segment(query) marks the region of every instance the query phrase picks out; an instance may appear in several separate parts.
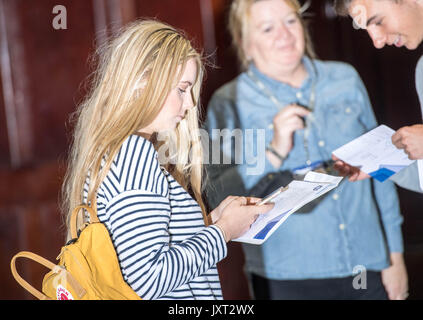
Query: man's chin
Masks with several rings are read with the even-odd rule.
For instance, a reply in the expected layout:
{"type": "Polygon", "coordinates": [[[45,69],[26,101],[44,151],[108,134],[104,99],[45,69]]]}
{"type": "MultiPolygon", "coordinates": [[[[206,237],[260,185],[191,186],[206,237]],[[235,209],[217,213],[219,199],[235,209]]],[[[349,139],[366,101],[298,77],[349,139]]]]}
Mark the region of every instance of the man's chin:
{"type": "Polygon", "coordinates": [[[418,48],[421,44],[423,41],[423,39],[418,42],[406,43],[405,46],[408,50],[414,50],[418,48]]]}
{"type": "Polygon", "coordinates": [[[409,50],[414,50],[419,46],[413,45],[407,45],[409,44],[405,45],[405,47],[409,50]]]}

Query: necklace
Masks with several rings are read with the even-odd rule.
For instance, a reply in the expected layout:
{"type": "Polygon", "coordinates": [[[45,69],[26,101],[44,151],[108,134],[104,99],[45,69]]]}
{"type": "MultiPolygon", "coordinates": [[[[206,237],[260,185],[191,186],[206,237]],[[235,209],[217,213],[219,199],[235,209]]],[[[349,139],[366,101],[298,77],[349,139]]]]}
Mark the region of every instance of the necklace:
{"type": "MultiPolygon", "coordinates": [[[[312,112],[314,111],[316,97],[315,96],[315,79],[312,79],[311,90],[309,99],[308,106],[302,106],[312,111],[309,115],[304,118],[305,127],[304,130],[304,147],[306,154],[307,159],[306,163],[309,167],[312,163],[310,157],[309,147],[308,140],[311,126],[314,121],[314,116],[312,112]]],[[[269,89],[265,86],[263,82],[258,79],[250,69],[246,72],[252,81],[253,80],[259,89],[263,91],[263,92],[276,106],[280,111],[285,105],[281,103],[269,89]]]]}

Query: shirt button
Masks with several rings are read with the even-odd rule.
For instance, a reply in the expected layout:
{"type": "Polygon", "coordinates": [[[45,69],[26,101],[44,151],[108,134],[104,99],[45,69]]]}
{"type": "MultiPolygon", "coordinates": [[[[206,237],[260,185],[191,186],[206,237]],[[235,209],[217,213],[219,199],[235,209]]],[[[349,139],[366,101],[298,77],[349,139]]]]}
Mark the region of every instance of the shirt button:
{"type": "Polygon", "coordinates": [[[344,230],[346,228],[345,224],[340,224],[339,227],[340,230],[344,230]]]}
{"type": "Polygon", "coordinates": [[[334,200],[338,200],[339,198],[339,196],[336,192],[335,195],[334,193],[332,197],[333,199],[334,200]]]}
{"type": "Polygon", "coordinates": [[[302,93],[301,92],[297,92],[296,95],[297,98],[300,99],[302,98],[302,93]]]}
{"type": "Polygon", "coordinates": [[[321,139],[318,143],[318,144],[320,147],[324,147],[325,146],[325,142],[322,140],[321,139]]]}
{"type": "Polygon", "coordinates": [[[273,174],[269,174],[268,177],[269,179],[273,179],[273,174]]]}
{"type": "Polygon", "coordinates": [[[273,124],[269,124],[268,127],[269,130],[273,130],[274,126],[273,124]]]}
{"type": "Polygon", "coordinates": [[[345,111],[347,114],[351,113],[351,108],[347,107],[345,110],[345,111]]]}

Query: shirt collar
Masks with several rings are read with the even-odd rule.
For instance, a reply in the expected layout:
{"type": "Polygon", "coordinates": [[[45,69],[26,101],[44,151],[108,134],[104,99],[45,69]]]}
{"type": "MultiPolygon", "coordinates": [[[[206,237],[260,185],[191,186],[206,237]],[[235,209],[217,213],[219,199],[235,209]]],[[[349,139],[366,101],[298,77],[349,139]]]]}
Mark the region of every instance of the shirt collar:
{"type": "Polygon", "coordinates": [[[268,87],[272,90],[279,90],[283,89],[291,91],[300,91],[298,90],[304,91],[310,88],[312,83],[317,77],[315,66],[313,61],[309,57],[305,56],[301,59],[307,71],[307,76],[299,88],[295,88],[283,82],[274,79],[269,77],[258,70],[254,63],[249,64],[249,68],[258,79],[263,82],[264,85],[268,87]]]}

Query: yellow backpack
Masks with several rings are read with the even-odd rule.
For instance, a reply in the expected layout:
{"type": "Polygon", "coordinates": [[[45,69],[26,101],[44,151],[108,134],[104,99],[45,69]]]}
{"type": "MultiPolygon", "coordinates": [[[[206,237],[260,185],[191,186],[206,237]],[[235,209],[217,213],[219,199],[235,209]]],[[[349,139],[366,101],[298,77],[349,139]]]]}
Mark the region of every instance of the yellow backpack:
{"type": "Polygon", "coordinates": [[[95,300],[100,299],[137,300],[141,299],[126,282],[123,278],[115,250],[106,227],[98,220],[95,210],[85,205],[80,205],[73,210],[71,218],[71,232],[72,240],[62,248],[57,260],[61,259],[57,265],[36,254],[25,251],[20,252],[11,259],[11,270],[16,281],[24,288],[37,298],[41,300],[95,300]],[[44,277],[41,292],[33,287],[18,274],[15,264],[16,259],[22,257],[31,259],[51,269],[44,277]],[[78,237],[76,227],[77,215],[81,209],[87,210],[90,216],[90,223],[85,224],[78,237]]]}

